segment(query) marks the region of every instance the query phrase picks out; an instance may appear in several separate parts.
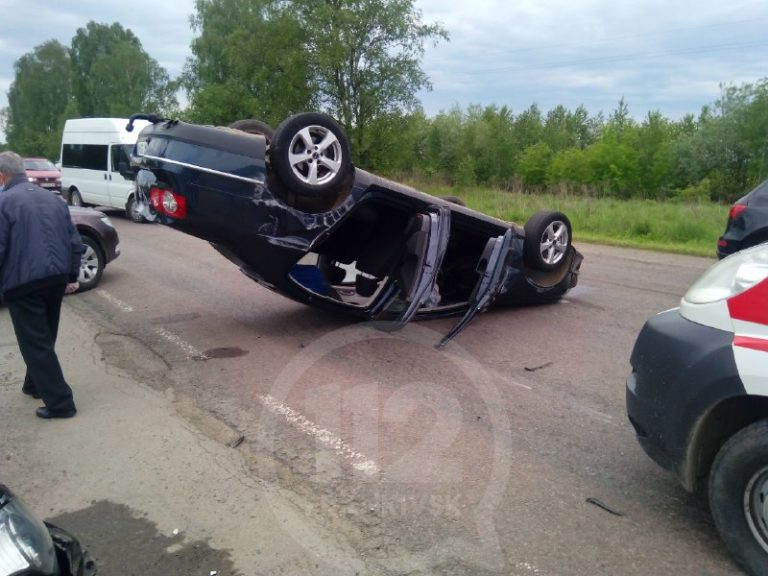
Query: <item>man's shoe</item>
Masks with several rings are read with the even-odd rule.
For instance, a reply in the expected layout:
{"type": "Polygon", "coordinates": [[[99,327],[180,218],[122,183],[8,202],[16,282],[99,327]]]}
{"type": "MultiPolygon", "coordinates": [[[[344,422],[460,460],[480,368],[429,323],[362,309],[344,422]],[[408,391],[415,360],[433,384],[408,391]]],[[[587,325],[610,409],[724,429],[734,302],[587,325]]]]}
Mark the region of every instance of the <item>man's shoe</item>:
{"type": "Polygon", "coordinates": [[[48,407],[43,406],[36,409],[36,416],[43,419],[64,418],[70,418],[76,415],[77,410],[73,408],[73,409],[65,411],[51,411],[48,407]]]}
{"type": "Polygon", "coordinates": [[[29,396],[35,399],[40,399],[41,397],[37,391],[35,390],[21,389],[24,394],[29,396]]]}

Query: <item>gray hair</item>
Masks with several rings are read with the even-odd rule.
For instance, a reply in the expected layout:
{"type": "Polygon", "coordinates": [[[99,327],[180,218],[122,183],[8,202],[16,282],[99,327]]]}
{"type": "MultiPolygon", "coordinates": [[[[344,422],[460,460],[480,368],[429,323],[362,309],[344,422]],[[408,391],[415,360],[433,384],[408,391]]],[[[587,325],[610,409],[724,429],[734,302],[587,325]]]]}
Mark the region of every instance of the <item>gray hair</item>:
{"type": "Polygon", "coordinates": [[[11,177],[19,175],[26,175],[23,160],[20,155],[11,151],[8,151],[0,153],[0,172],[11,177]]]}

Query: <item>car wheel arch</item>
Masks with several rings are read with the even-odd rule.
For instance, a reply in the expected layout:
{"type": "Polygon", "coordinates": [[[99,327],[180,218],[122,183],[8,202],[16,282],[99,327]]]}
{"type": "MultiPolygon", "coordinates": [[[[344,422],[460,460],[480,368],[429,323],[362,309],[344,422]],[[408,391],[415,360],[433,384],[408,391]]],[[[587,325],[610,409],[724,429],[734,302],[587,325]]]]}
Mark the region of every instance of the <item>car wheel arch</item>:
{"type": "Polygon", "coordinates": [[[728,440],[740,431],[758,421],[768,418],[768,396],[740,395],[726,398],[706,411],[697,421],[690,434],[684,462],[679,471],[679,476],[684,488],[693,493],[704,487],[713,463],[719,451],[728,440]]]}
{"type": "Polygon", "coordinates": [[[105,247],[98,235],[89,227],[80,225],[76,225],[76,229],[78,233],[82,237],[87,237],[97,243],[97,244],[103,253],[107,253],[105,247]]]}

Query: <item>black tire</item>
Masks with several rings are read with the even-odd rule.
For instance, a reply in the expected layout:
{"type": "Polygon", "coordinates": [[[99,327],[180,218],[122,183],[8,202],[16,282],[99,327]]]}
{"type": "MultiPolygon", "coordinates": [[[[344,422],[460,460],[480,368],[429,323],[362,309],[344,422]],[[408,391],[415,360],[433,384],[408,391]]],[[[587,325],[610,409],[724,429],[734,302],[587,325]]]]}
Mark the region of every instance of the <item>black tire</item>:
{"type": "Polygon", "coordinates": [[[82,197],[78,190],[75,188],[70,191],[68,199],[68,205],[80,207],[85,206],[83,202],[82,197]]]}
{"type": "Polygon", "coordinates": [[[84,251],[81,258],[81,266],[78,280],[80,284],[78,292],[90,290],[99,284],[105,267],[105,258],[101,248],[96,240],[88,236],[80,235],[84,246],[84,251]]]}
{"type": "Polygon", "coordinates": [[[230,128],[240,130],[252,134],[260,135],[264,136],[268,147],[270,145],[274,135],[274,129],[266,123],[253,119],[241,119],[229,125],[230,128]]]}
{"type": "Polygon", "coordinates": [[[440,196],[440,198],[448,202],[461,206],[466,206],[465,202],[461,199],[456,196],[448,195],[444,196],[440,196]]]}
{"type": "Polygon", "coordinates": [[[726,442],[716,456],[709,475],[709,498],[711,511],[719,533],[736,562],[751,575],[765,575],[768,564],[768,471],[768,419],[753,424],[739,431],[726,442]]]}
{"type": "Polygon", "coordinates": [[[282,183],[300,197],[316,199],[326,202],[335,198],[352,172],[349,143],[348,139],[342,127],[332,118],[326,114],[309,112],[294,115],[283,121],[274,133],[270,153],[270,158],[273,169],[282,183]]]}
{"type": "Polygon", "coordinates": [[[135,198],[135,195],[131,195],[126,206],[125,210],[127,218],[136,223],[143,223],[147,222],[146,218],[144,217],[138,209],[138,205],[135,198]]]}
{"type": "Polygon", "coordinates": [[[534,214],[525,224],[524,260],[527,265],[537,270],[548,271],[557,269],[565,259],[571,245],[572,229],[569,219],[560,212],[542,210],[534,214]]]}

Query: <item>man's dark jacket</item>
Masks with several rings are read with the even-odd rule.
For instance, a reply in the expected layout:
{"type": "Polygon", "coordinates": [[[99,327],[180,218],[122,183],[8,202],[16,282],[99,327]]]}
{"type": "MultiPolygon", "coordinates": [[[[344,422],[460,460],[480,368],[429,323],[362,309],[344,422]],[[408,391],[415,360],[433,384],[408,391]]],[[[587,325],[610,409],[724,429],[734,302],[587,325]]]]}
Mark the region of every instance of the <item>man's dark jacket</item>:
{"type": "Polygon", "coordinates": [[[65,203],[51,192],[28,182],[24,175],[12,178],[4,191],[0,193],[0,290],[5,300],[10,301],[38,289],[57,284],[77,281],[83,247],[80,237],[73,224],[68,208],[65,203]]]}

